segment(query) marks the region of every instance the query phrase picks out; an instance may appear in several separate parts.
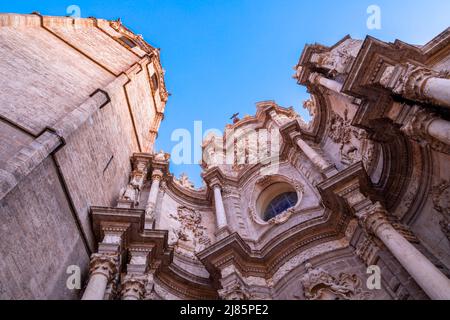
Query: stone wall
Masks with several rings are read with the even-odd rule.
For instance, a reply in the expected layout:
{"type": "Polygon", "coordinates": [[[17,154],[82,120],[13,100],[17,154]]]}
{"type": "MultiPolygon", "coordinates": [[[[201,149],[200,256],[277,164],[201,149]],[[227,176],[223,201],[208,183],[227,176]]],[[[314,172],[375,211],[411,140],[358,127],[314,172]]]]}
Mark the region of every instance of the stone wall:
{"type": "Polygon", "coordinates": [[[2,62],[0,66],[0,142],[1,196],[0,201],[1,251],[0,294],[0,298],[25,299],[77,299],[79,294],[78,290],[71,291],[66,288],[67,265],[79,265],[85,278],[90,253],[95,250],[90,224],[89,209],[91,205],[113,206],[121,188],[127,184],[130,170],[130,157],[134,152],[149,151],[154,147],[149,130],[158,130],[160,121],[155,113],[164,111],[164,101],[152,90],[150,78],[157,68],[152,64],[159,63],[158,58],[138,48],[128,48],[116,40],[122,36],[119,30],[114,30],[108,21],[93,19],[76,19],[60,17],[45,17],[37,14],[25,15],[0,14],[0,35],[2,62]]]}
{"type": "Polygon", "coordinates": [[[1,235],[0,248],[0,284],[0,299],[15,299],[78,298],[78,292],[67,290],[65,283],[67,277],[66,270],[69,265],[79,265],[85,273],[90,255],[85,247],[63,188],[53,161],[49,158],[40,165],[24,180],[0,202],[1,215],[0,224],[1,235]]]}

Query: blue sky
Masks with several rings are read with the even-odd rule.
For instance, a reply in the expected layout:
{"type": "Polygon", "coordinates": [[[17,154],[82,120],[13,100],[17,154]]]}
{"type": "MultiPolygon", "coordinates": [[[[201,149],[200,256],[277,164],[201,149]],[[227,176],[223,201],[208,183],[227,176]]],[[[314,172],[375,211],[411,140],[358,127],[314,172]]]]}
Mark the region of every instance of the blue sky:
{"type": "MultiPolygon", "coordinates": [[[[281,106],[294,106],[300,114],[306,115],[300,105],[307,97],[306,91],[292,79],[293,69],[305,44],[317,42],[330,46],[347,34],[355,38],[363,38],[368,34],[385,41],[400,39],[413,44],[424,44],[450,25],[450,0],[411,1],[397,0],[359,0],[345,1],[317,0],[313,1],[255,0],[193,1],[189,0],[105,1],[57,1],[29,0],[22,1],[0,1],[0,12],[30,13],[35,10],[47,15],[66,15],[66,8],[71,5],[79,6],[82,17],[95,16],[99,18],[112,19],[122,18],[123,23],[137,33],[142,34],[149,43],[161,49],[162,62],[165,69],[167,86],[172,95],[167,105],[165,119],[162,124],[156,148],[170,152],[177,142],[170,139],[174,129],[183,128],[193,132],[194,121],[202,121],[203,130],[214,128],[222,130],[233,113],[240,112],[241,116],[255,113],[255,102],[274,99],[281,106]],[[374,4],[381,8],[381,30],[369,30],[366,25],[368,6],[374,4]]],[[[197,165],[171,165],[172,172],[177,175],[186,171],[197,186],[201,184],[200,169],[197,165]]]]}

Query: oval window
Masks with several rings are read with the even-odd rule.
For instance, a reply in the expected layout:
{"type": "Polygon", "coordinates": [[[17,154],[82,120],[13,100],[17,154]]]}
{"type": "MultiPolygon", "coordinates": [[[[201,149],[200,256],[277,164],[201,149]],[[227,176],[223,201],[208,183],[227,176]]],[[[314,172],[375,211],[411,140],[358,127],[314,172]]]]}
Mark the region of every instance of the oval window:
{"type": "Polygon", "coordinates": [[[276,182],[264,189],[259,195],[256,202],[256,211],[261,219],[266,222],[267,222],[276,216],[281,214],[287,210],[297,205],[299,200],[299,195],[295,188],[291,184],[284,182],[276,182]]]}
{"type": "Polygon", "coordinates": [[[280,214],[291,208],[295,206],[298,200],[297,192],[287,192],[277,196],[269,203],[264,212],[263,217],[264,221],[268,221],[280,214]]]}

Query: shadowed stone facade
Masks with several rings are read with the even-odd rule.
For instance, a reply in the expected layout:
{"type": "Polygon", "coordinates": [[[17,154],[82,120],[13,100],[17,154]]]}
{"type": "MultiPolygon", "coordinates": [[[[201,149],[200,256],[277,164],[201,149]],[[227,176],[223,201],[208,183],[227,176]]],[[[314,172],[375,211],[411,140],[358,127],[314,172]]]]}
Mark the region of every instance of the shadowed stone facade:
{"type": "Polygon", "coordinates": [[[174,177],[169,170],[170,154],[152,150],[168,96],[157,51],[117,21],[0,14],[1,71],[0,166],[0,224],[1,228],[0,293],[1,299],[114,299],[135,300],[182,299],[297,299],[301,300],[430,299],[450,299],[449,180],[450,28],[423,46],[413,46],[400,41],[386,43],[368,36],[364,41],[345,37],[334,46],[306,45],[295,69],[295,79],[310,90],[311,98],[303,104],[313,118],[308,124],[291,108],[284,108],[271,101],[258,102],[255,116],[247,116],[226,126],[223,136],[209,135],[203,142],[203,187],[197,190],[185,175],[174,177]],[[78,264],[82,269],[82,290],[68,290],[66,267],[78,264]],[[375,265],[381,270],[381,288],[373,289],[366,284],[375,265]],[[59,59],[51,59],[57,51],[59,59]]]}

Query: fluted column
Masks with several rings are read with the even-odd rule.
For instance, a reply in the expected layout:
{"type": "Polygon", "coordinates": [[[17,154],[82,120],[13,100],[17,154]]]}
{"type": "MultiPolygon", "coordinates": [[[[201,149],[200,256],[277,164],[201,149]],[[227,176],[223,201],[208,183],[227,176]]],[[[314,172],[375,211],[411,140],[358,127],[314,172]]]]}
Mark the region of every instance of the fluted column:
{"type": "Polygon", "coordinates": [[[89,276],[89,281],[83,295],[82,300],[103,300],[104,298],[105,292],[108,284],[117,272],[118,254],[98,253],[91,255],[90,269],[89,276]]]}
{"type": "Polygon", "coordinates": [[[418,250],[396,230],[388,220],[386,210],[378,203],[377,203],[361,214],[357,214],[365,227],[368,231],[376,235],[384,244],[414,279],[417,283],[427,294],[432,300],[450,300],[450,280],[442,273],[418,250]]]}
{"type": "Polygon", "coordinates": [[[394,93],[402,96],[407,99],[420,102],[428,103],[445,107],[450,108],[450,79],[441,75],[435,71],[422,66],[416,65],[409,63],[398,65],[390,66],[385,69],[380,79],[380,84],[394,93]]]}
{"type": "Polygon", "coordinates": [[[340,83],[334,80],[329,79],[318,73],[313,73],[309,76],[309,80],[311,84],[321,85],[335,92],[340,93],[342,89],[343,85],[340,83]]]}
{"type": "Polygon", "coordinates": [[[221,187],[219,184],[215,184],[212,186],[214,194],[215,207],[217,223],[217,228],[220,229],[227,226],[228,224],[222,197],[222,192],[221,187]]]}
{"type": "Polygon", "coordinates": [[[146,218],[150,219],[154,219],[154,208],[155,210],[158,195],[160,186],[160,182],[163,176],[163,172],[159,169],[155,169],[152,173],[152,181],[149,195],[145,211],[146,218]]]}

